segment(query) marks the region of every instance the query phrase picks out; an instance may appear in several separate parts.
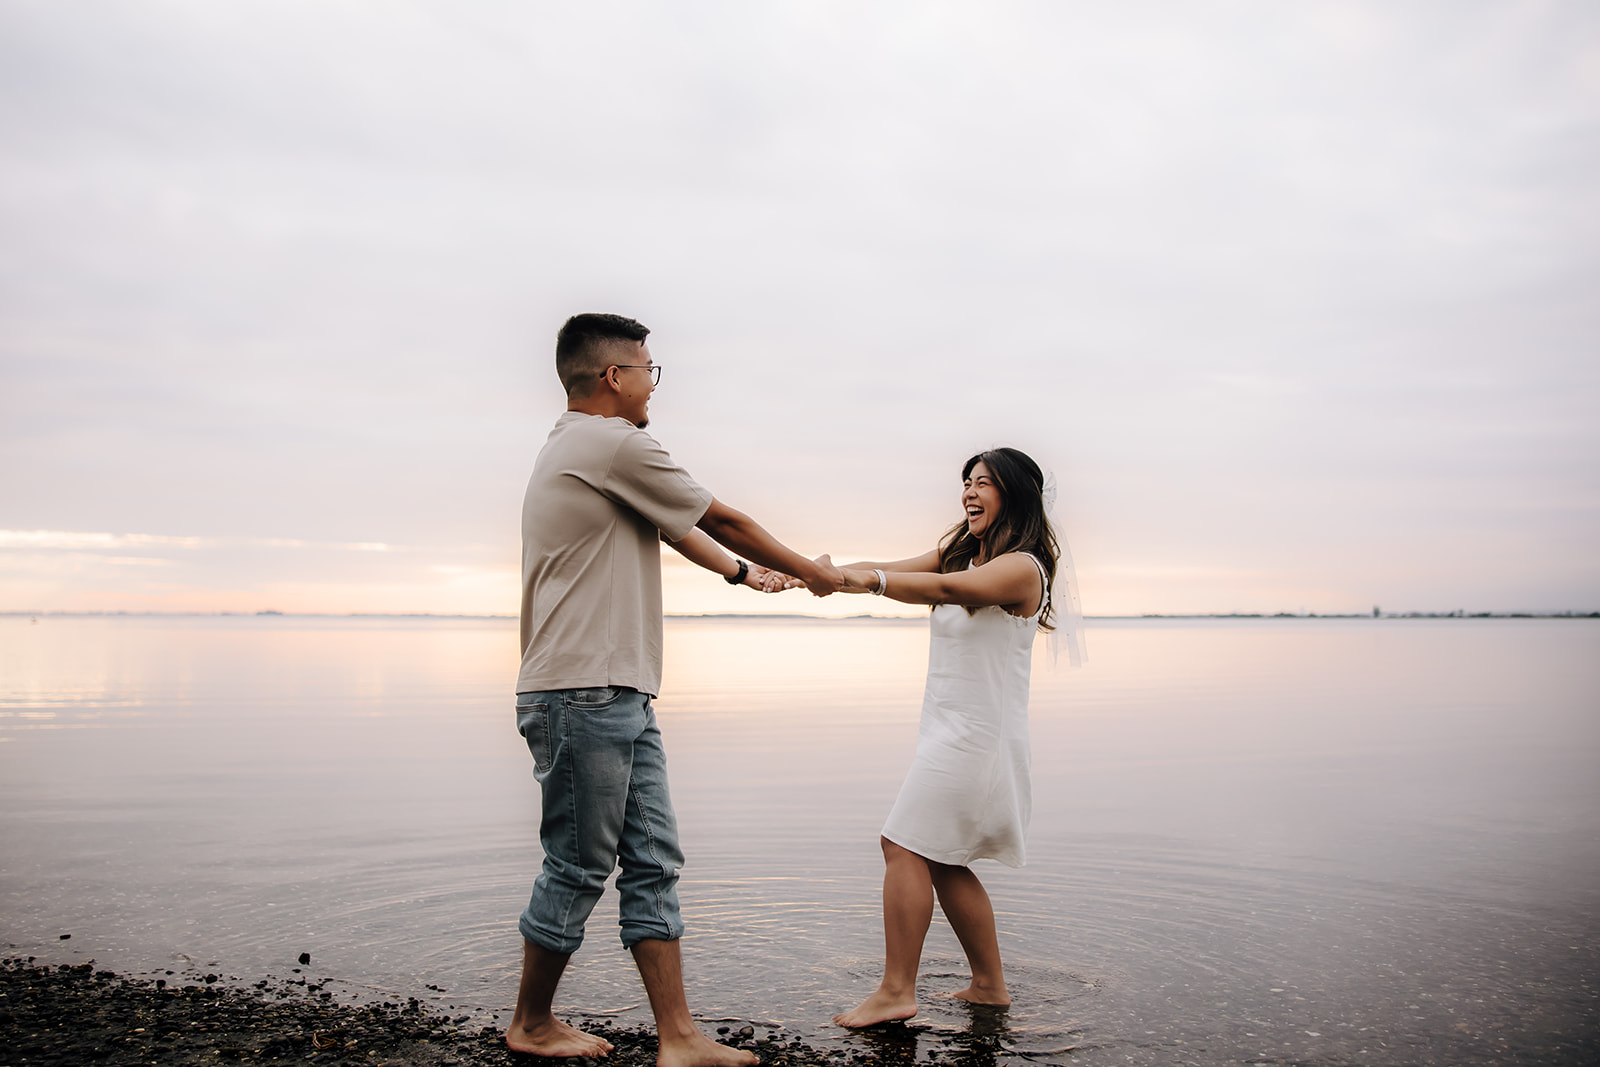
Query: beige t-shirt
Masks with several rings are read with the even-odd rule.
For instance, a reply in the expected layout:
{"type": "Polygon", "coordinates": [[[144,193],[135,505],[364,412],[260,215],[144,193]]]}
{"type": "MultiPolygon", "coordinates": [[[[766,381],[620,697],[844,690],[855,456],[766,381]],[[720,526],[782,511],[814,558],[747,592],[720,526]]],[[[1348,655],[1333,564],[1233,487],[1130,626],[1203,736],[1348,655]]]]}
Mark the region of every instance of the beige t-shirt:
{"type": "Polygon", "coordinates": [[[568,411],[559,418],[535,463],[525,496],[522,518],[521,666],[516,691],[527,692],[601,686],[627,686],[654,696],[660,689],[663,635],[660,560],[661,538],[679,541],[697,524],[712,502],[712,494],[689,476],[652,437],[626,420],[568,411]]]}

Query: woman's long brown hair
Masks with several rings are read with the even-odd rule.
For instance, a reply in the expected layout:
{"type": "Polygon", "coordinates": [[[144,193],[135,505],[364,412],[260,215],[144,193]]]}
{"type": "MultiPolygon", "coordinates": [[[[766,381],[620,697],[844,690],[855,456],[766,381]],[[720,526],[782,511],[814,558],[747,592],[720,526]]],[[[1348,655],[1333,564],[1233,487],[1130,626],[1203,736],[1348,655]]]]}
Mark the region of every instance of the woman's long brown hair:
{"type": "MultiPolygon", "coordinates": [[[[965,484],[978,462],[984,464],[1001,495],[1000,514],[992,519],[982,541],[970,534],[965,519],[951,528],[941,541],[939,563],[941,574],[965,570],[973,561],[982,564],[1010,551],[1035,555],[1046,567],[1046,607],[1039,620],[1039,629],[1053,630],[1054,603],[1051,595],[1060,549],[1044,511],[1042,496],[1044,477],[1037,463],[1018,449],[1003,447],[977,454],[965,462],[961,475],[965,484]]],[[[971,614],[978,609],[969,606],[966,610],[971,614]]]]}

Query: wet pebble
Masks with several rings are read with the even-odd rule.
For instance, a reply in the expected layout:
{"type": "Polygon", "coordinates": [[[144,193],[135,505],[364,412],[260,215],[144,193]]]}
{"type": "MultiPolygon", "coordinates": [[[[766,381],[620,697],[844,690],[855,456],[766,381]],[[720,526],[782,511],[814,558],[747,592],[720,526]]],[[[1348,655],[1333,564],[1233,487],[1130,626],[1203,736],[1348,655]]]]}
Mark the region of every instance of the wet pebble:
{"type": "MultiPolygon", "coordinates": [[[[0,960],[0,1023],[7,1063],[131,1065],[158,1062],[165,1067],[217,1067],[222,1061],[267,1064],[381,1064],[397,1067],[654,1067],[658,1041],[651,1027],[614,1027],[605,1021],[573,1020],[616,1046],[605,1059],[542,1060],[507,1053],[499,1026],[459,1029],[472,1016],[432,1016],[417,999],[340,1004],[307,992],[282,978],[243,983],[231,978],[177,989],[158,981],[128,978],[84,964],[50,967],[17,958],[0,960]]],[[[716,1027],[724,1042],[760,1051],[763,1067],[909,1067],[909,1061],[897,1057],[893,1064],[870,1051],[816,1050],[775,1030],[757,1041],[755,1026],[716,1027]]]]}

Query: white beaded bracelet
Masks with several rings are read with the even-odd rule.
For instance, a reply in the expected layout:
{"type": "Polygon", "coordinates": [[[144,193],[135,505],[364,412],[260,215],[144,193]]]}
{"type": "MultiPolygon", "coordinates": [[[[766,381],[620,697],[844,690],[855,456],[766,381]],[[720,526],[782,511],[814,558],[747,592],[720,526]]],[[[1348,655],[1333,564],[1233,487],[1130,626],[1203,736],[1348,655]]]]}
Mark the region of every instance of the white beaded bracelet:
{"type": "Polygon", "coordinates": [[[881,596],[885,594],[887,580],[884,571],[880,569],[874,569],[873,573],[876,575],[878,581],[877,588],[872,591],[873,595],[881,596]]]}

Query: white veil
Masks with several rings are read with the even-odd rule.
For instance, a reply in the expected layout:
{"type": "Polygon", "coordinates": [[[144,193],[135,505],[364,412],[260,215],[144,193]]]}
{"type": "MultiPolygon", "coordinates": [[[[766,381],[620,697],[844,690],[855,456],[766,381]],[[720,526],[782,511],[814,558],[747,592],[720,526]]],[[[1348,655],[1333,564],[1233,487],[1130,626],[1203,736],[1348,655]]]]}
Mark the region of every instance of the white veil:
{"type": "Polygon", "coordinates": [[[1065,645],[1071,668],[1078,668],[1088,660],[1083,631],[1082,607],[1073,559],[1065,533],[1052,515],[1058,491],[1054,471],[1047,473],[1041,491],[1042,503],[1046,518],[1056,535],[1059,551],[1052,597],[1056,610],[1055,629],[1049,633],[1048,644],[1053,664],[1058,663],[1061,649],[1065,645]]]}

